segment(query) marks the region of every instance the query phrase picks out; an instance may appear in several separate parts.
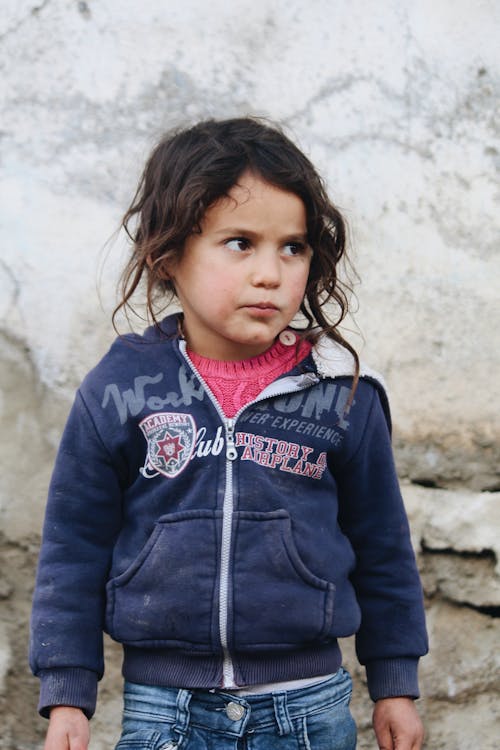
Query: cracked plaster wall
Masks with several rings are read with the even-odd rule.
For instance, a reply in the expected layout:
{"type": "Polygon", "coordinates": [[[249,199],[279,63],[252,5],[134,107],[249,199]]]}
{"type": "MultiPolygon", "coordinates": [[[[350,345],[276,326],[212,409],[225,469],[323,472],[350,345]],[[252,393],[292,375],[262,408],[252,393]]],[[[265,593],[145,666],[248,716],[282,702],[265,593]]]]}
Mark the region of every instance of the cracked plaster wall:
{"type": "MultiPolygon", "coordinates": [[[[499,304],[498,195],[499,7],[493,0],[432,1],[316,0],[306,4],[297,0],[213,2],[151,0],[140,5],[129,0],[4,0],[0,17],[0,365],[2,579],[0,583],[0,711],[6,726],[0,748],[37,748],[44,724],[34,716],[35,687],[25,670],[26,619],[46,487],[54,453],[73,389],[113,338],[109,318],[124,248],[120,237],[110,242],[152,143],[165,128],[201,117],[260,113],[282,121],[321,170],[350,225],[354,261],[362,282],[356,286],[359,310],[347,326],[351,340],[388,381],[394,417],[396,456],[411,516],[428,602],[433,651],[423,664],[424,709],[431,748],[493,748],[498,731],[498,663],[487,656],[498,651],[499,576],[497,535],[499,474],[499,304]]],[[[94,749],[107,748],[105,727],[115,723],[119,706],[117,653],[110,644],[110,668],[104,684],[102,706],[94,724],[94,749]]],[[[361,747],[370,747],[367,704],[361,694],[354,701],[361,729],[361,747]]]]}

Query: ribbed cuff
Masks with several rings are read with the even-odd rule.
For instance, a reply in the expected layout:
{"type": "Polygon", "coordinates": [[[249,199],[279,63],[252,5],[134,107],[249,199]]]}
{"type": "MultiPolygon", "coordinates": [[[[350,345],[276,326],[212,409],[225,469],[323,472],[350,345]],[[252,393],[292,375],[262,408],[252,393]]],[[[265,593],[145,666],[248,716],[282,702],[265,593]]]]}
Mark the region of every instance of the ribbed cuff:
{"type": "Polygon", "coordinates": [[[405,696],[417,699],[420,695],[418,685],[418,659],[409,658],[386,659],[366,663],[366,671],[369,693],[372,700],[376,701],[384,698],[405,696]]]}
{"type": "Polygon", "coordinates": [[[68,706],[80,708],[90,720],[96,708],[98,675],[93,671],[81,668],[59,668],[50,670],[41,670],[38,675],[41,681],[40,692],[40,698],[38,708],[39,712],[43,717],[48,718],[52,707],[59,706],[68,706]]]}

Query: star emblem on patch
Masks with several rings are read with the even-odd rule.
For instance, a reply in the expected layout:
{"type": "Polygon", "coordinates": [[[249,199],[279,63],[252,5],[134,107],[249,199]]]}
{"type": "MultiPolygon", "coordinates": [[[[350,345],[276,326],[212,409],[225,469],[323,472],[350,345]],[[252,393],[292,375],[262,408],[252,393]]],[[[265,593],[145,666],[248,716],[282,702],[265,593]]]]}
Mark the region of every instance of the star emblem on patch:
{"type": "Polygon", "coordinates": [[[157,442],[158,451],[164,455],[167,460],[172,460],[177,461],[182,453],[183,447],[179,436],[177,435],[172,436],[171,434],[167,432],[166,437],[162,440],[157,442]]]}

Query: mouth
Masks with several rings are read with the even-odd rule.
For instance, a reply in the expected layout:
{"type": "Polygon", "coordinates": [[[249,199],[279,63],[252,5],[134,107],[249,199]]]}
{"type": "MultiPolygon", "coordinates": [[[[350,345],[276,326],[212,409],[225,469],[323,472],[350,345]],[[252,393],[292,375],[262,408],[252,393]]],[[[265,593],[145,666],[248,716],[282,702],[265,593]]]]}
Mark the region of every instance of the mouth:
{"type": "Polygon", "coordinates": [[[260,302],[258,303],[251,303],[243,306],[247,313],[247,314],[256,319],[261,319],[270,318],[274,316],[279,312],[279,308],[275,304],[268,302],[260,302]]]}
{"type": "Polygon", "coordinates": [[[266,311],[277,311],[280,309],[276,305],[270,302],[262,302],[258,303],[251,303],[244,306],[251,309],[266,311]]]}

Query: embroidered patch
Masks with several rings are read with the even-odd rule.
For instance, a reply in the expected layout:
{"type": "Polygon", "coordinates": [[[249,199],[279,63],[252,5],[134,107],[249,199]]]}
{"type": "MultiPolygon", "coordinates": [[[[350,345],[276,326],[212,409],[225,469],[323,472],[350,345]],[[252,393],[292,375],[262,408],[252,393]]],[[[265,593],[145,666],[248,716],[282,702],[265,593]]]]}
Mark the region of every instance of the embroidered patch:
{"type": "Polygon", "coordinates": [[[141,421],[139,425],[147,441],[147,454],[145,463],[140,472],[147,479],[161,474],[171,479],[182,472],[190,460],[194,449],[196,437],[196,426],[193,418],[190,414],[161,412],[153,414],[141,421]]]}

